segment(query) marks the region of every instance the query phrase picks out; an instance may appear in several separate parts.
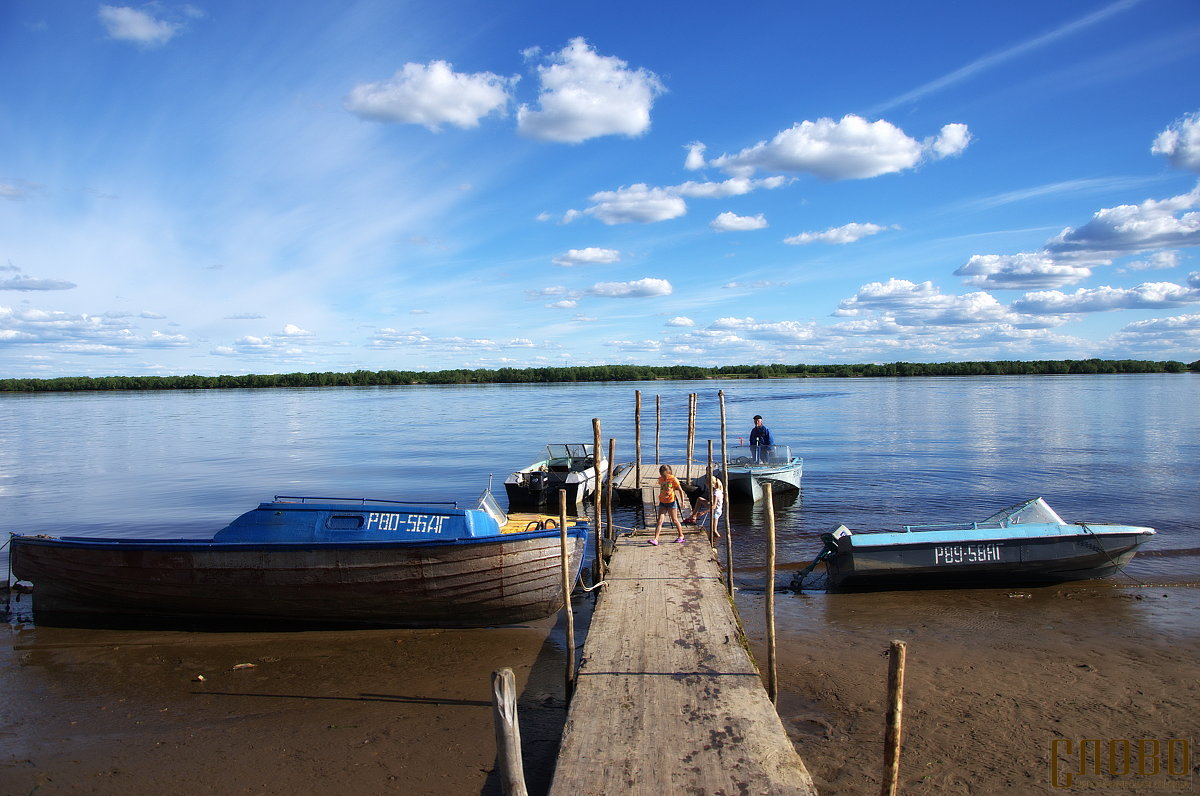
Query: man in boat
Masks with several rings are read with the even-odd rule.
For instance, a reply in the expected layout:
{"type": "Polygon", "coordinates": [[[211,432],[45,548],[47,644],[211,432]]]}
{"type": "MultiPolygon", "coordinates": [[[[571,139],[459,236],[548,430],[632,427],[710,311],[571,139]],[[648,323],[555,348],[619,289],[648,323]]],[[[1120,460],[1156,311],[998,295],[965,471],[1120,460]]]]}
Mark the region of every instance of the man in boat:
{"type": "Polygon", "coordinates": [[[765,426],[761,415],[754,415],[754,426],[749,435],[749,442],[751,449],[752,463],[767,463],[773,442],[769,429],[765,426]]]}

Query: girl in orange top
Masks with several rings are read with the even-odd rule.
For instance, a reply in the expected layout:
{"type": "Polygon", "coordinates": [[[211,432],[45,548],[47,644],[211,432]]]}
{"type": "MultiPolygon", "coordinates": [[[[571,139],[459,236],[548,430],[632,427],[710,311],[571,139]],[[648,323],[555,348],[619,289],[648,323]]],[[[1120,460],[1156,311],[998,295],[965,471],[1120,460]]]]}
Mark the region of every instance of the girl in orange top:
{"type": "Polygon", "coordinates": [[[657,508],[657,520],[654,538],[648,542],[652,545],[658,545],[658,539],[665,519],[669,516],[676,529],[678,535],[674,542],[680,543],[685,542],[679,511],[678,495],[682,492],[682,486],[678,480],[673,474],[670,466],[665,464],[659,467],[660,476],[658,480],[659,488],[659,500],[657,508]]]}

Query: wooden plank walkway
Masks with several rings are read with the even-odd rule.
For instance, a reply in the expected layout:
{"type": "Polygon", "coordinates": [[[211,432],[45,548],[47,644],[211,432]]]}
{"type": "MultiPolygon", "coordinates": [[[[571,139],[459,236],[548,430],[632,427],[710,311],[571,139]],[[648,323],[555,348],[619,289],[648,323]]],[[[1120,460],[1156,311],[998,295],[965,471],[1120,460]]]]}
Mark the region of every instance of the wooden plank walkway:
{"type": "MultiPolygon", "coordinates": [[[[653,486],[657,484],[659,465],[643,462],[641,468],[641,480],[639,484],[636,475],[636,468],[633,463],[622,463],[614,479],[614,490],[622,500],[638,500],[645,486],[653,486]]],[[[698,482],[706,476],[707,459],[703,461],[694,460],[690,467],[686,463],[676,464],[669,462],[675,475],[686,488],[694,481],[698,482]]]]}
{"type": "Polygon", "coordinates": [[[657,547],[647,545],[645,536],[619,539],[590,627],[561,745],[550,796],[708,794],[779,794],[815,796],[816,789],[764,689],[758,671],[742,643],[740,627],[721,580],[714,552],[699,535],[691,533],[685,545],[666,541],[657,547]]]}

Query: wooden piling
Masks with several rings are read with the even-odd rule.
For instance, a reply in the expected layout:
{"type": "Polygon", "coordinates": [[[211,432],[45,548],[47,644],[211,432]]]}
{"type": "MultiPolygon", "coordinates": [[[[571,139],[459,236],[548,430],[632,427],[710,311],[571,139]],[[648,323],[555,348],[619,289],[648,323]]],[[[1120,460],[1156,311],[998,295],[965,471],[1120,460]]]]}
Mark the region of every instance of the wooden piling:
{"type": "Polygon", "coordinates": [[[767,630],[767,638],[768,694],[772,703],[777,704],[778,692],[774,598],[776,559],[776,548],[775,517],[772,498],[773,488],[771,482],[766,482],[763,487],[767,514],[767,574],[765,586],[765,603],[767,630]]]}
{"type": "Polygon", "coordinates": [[[660,451],[661,417],[661,396],[656,394],[655,398],[656,410],[655,439],[655,464],[656,468],[661,464],[660,451]]]}
{"type": "Polygon", "coordinates": [[[719,390],[722,460],[722,471],[725,476],[725,533],[726,555],[726,585],[728,594],[732,597],[734,593],[733,578],[733,552],[730,519],[732,495],[729,487],[727,429],[724,390],[719,390]]]}
{"type": "Polygon", "coordinates": [[[593,561],[593,585],[603,580],[604,570],[604,561],[601,543],[601,471],[600,464],[601,442],[601,422],[599,418],[592,418],[594,440],[593,449],[593,456],[595,480],[595,488],[593,492],[594,522],[593,529],[594,549],[595,553],[593,561]]]}
{"type": "Polygon", "coordinates": [[[686,472],[690,475],[693,458],[696,426],[697,393],[689,393],[688,420],[686,464],[687,468],[686,472]]]}
{"type": "Polygon", "coordinates": [[[893,796],[897,793],[903,702],[903,691],[906,649],[906,643],[898,640],[892,640],[889,651],[888,704],[885,737],[885,761],[881,796],[893,796]]]}
{"type": "Polygon", "coordinates": [[[517,711],[517,696],[514,672],[506,667],[492,672],[492,690],[493,712],[497,752],[497,766],[499,771],[502,791],[505,796],[528,796],[524,778],[520,733],[517,711]]]}
{"type": "Polygon", "coordinates": [[[716,546],[717,524],[720,520],[715,514],[715,477],[713,471],[713,442],[710,438],[707,442],[707,452],[706,485],[708,489],[708,497],[710,510],[708,526],[708,535],[710,547],[715,550],[716,546]]]}
{"type": "Polygon", "coordinates": [[[611,542],[615,537],[613,511],[613,493],[615,488],[614,479],[615,457],[615,438],[610,438],[609,441],[607,478],[606,483],[606,517],[607,521],[605,538],[611,542]]]}
{"type": "Polygon", "coordinates": [[[575,649],[573,609],[571,603],[571,591],[572,587],[568,546],[567,521],[567,500],[565,490],[559,490],[559,518],[561,561],[561,579],[564,601],[564,607],[566,622],[566,639],[567,659],[565,680],[566,700],[570,700],[574,690],[575,670],[575,649]]]}
{"type": "Polygon", "coordinates": [[[635,488],[640,489],[642,481],[641,464],[641,391],[635,391],[635,488]]]}

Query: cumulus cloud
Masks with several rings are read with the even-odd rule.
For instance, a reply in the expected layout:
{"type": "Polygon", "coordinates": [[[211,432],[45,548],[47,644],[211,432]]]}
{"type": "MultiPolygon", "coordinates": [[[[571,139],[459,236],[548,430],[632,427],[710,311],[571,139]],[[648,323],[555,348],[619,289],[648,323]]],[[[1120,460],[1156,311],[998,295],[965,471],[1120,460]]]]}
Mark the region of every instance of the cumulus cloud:
{"type": "Polygon", "coordinates": [[[368,348],[379,349],[409,348],[448,353],[490,351],[503,351],[515,349],[546,348],[556,347],[550,344],[539,346],[533,341],[526,338],[513,338],[506,341],[499,341],[488,338],[440,337],[432,337],[418,329],[403,331],[390,328],[381,328],[367,345],[368,348]]]}
{"type": "Polygon", "coordinates": [[[1169,250],[1165,251],[1157,251],[1150,254],[1146,259],[1128,262],[1120,271],[1163,270],[1174,268],[1180,264],[1180,256],[1178,251],[1169,250]]]}
{"type": "Polygon", "coordinates": [[[545,304],[544,307],[551,309],[572,309],[576,307],[578,303],[575,299],[565,299],[558,301],[545,304]]]}
{"type": "Polygon", "coordinates": [[[656,278],[644,278],[639,280],[627,282],[600,282],[595,284],[587,291],[590,295],[609,298],[640,298],[670,295],[674,289],[668,280],[656,278]]]}
{"type": "Polygon", "coordinates": [[[98,315],[75,315],[68,313],[30,308],[15,308],[0,306],[0,340],[6,344],[50,345],[57,351],[71,351],[77,353],[117,353],[143,348],[185,347],[192,343],[184,335],[169,335],[154,331],[144,334],[129,326],[123,317],[113,317],[98,315]]]}
{"type": "Polygon", "coordinates": [[[38,291],[67,290],[75,288],[76,284],[68,281],[30,277],[22,273],[18,267],[10,263],[5,266],[0,266],[0,290],[25,291],[38,291]]]}
{"type": "Polygon", "coordinates": [[[582,37],[577,37],[548,59],[549,63],[536,67],[541,83],[538,110],[522,104],[517,111],[518,133],[530,138],[547,141],[574,143],[605,135],[640,136],[650,127],[650,114],[655,98],[665,90],[659,78],[650,70],[629,68],[626,62],[616,57],[599,55],[582,37]]]}
{"type": "Polygon", "coordinates": [[[280,334],[285,337],[305,337],[314,336],[313,332],[304,329],[291,323],[285,324],[280,334]]]}
{"type": "Polygon", "coordinates": [[[1200,205],[1200,184],[1190,192],[1163,200],[1149,199],[1139,205],[1123,205],[1098,211],[1089,222],[1077,228],[1068,228],[1047,243],[1046,250],[1052,254],[1060,256],[1102,258],[1157,249],[1189,247],[1200,245],[1200,212],[1187,212],[1200,205]]]}
{"type": "Polygon", "coordinates": [[[742,318],[722,317],[710,324],[709,330],[720,332],[735,332],[742,337],[783,342],[809,340],[815,336],[817,327],[815,323],[794,321],[760,322],[751,317],[742,318]]]}
{"type": "Polygon", "coordinates": [[[1156,137],[1151,150],[1153,154],[1164,155],[1174,167],[1200,173],[1200,113],[1194,113],[1180,119],[1163,131],[1156,137]]]}
{"type": "Polygon", "coordinates": [[[766,228],[768,223],[762,213],[755,216],[739,216],[731,212],[722,212],[709,225],[712,229],[719,232],[748,231],[766,228]]]}
{"type": "Polygon", "coordinates": [[[847,244],[884,231],[889,228],[871,223],[861,223],[853,222],[839,227],[830,228],[822,232],[806,232],[783,239],[785,244],[802,245],[818,242],[834,244],[847,244]]]}
{"type": "Polygon", "coordinates": [[[98,11],[99,18],[110,39],[131,42],[143,47],[156,47],[164,45],[182,30],[182,24],[157,18],[148,12],[127,7],[100,5],[98,11]]]}
{"type": "Polygon", "coordinates": [[[1013,310],[1030,314],[1073,314],[1128,309],[1155,309],[1174,308],[1200,303],[1200,286],[1185,287],[1169,282],[1142,283],[1134,288],[1115,288],[1108,286],[1077,289],[1072,295],[1055,290],[1030,292],[1012,303],[1013,310]]]}
{"type": "Polygon", "coordinates": [[[688,212],[685,198],[722,198],[747,194],[759,189],[776,189],[788,181],[780,176],[757,180],[738,177],[719,182],[699,182],[689,181],[675,186],[653,187],[641,183],[611,191],[599,191],[588,198],[592,205],[584,211],[570,210],[563,219],[568,222],[582,215],[589,215],[608,225],[627,223],[652,223],[681,217],[688,212]]]}
{"type": "Polygon", "coordinates": [[[966,125],[956,123],[944,126],[937,137],[920,142],[886,120],[869,121],[852,113],[839,120],[828,118],[802,122],[778,133],[769,141],[763,141],[736,154],[723,155],[704,164],[702,144],[693,144],[689,151],[687,166],[693,168],[709,165],[735,175],[748,176],[758,170],[791,173],[808,173],[826,180],[863,179],[914,168],[924,159],[938,159],[962,153],[972,138],[966,125]]]}
{"type": "Polygon", "coordinates": [[[682,316],[677,316],[672,318],[666,322],[666,326],[671,327],[695,327],[695,321],[690,318],[682,316]]]}
{"type": "Polygon", "coordinates": [[[570,249],[564,255],[554,258],[553,263],[563,267],[571,267],[579,265],[598,264],[612,264],[620,261],[620,251],[613,249],[588,247],[583,249],[570,249]]]}
{"type": "Polygon", "coordinates": [[[961,295],[945,295],[931,282],[918,283],[894,278],[886,282],[874,282],[863,285],[855,295],[839,303],[835,316],[862,316],[877,313],[898,326],[969,326],[985,324],[1004,324],[1019,328],[1040,328],[1061,325],[1062,319],[1055,317],[1043,317],[1054,313],[1041,313],[1023,314],[1005,306],[989,293],[982,291],[961,295]]]}
{"type": "Polygon", "coordinates": [[[697,170],[705,167],[704,153],[706,150],[706,146],[698,142],[694,142],[687,147],[688,153],[685,159],[684,167],[688,170],[697,170]]]}
{"type": "Polygon", "coordinates": [[[427,64],[407,63],[388,80],[357,85],[344,100],[344,107],[352,113],[368,120],[422,125],[435,132],[444,123],[463,128],[477,127],[481,119],[493,113],[503,114],[510,99],[509,90],[518,78],[505,78],[489,72],[468,74],[454,72],[451,63],[439,60],[427,64]]]}
{"type": "Polygon", "coordinates": [[[1077,283],[1092,275],[1091,268],[1082,265],[1059,262],[1044,253],[1026,253],[1011,255],[974,255],[962,266],[954,271],[954,275],[964,277],[964,283],[973,286],[996,289],[1016,289],[1031,290],[1064,286],[1077,283]]]}

